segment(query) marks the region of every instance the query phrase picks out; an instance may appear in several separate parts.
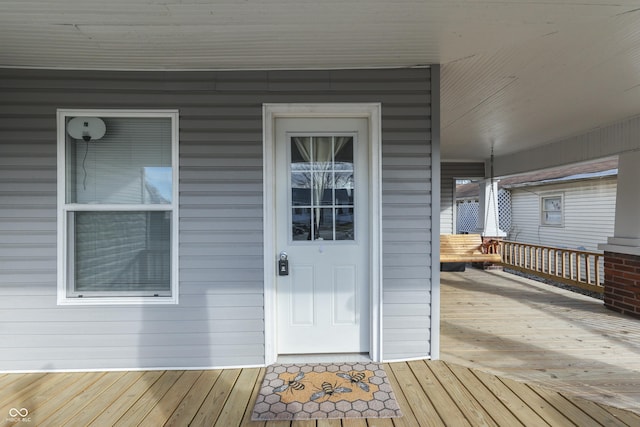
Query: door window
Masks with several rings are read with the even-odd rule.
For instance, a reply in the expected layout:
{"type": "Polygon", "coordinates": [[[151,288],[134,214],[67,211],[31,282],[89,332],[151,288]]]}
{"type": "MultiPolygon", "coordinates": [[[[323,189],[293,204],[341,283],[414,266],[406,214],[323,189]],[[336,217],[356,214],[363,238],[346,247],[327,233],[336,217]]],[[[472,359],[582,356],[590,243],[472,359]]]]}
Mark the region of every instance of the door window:
{"type": "Polygon", "coordinates": [[[316,136],[302,135],[290,137],[291,235],[291,241],[336,240],[354,240],[355,225],[354,220],[354,136],[316,136]]]}

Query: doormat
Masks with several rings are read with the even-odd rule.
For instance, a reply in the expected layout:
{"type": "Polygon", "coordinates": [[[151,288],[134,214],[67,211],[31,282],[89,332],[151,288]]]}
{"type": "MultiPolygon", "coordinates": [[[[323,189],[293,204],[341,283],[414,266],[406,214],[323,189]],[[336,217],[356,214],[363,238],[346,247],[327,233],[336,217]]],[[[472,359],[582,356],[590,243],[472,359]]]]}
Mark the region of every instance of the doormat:
{"type": "Polygon", "coordinates": [[[377,363],[323,363],[319,364],[278,364],[267,367],[264,379],[252,413],[252,421],[269,420],[291,420],[357,418],[381,418],[402,417],[401,412],[383,367],[377,363]]]}

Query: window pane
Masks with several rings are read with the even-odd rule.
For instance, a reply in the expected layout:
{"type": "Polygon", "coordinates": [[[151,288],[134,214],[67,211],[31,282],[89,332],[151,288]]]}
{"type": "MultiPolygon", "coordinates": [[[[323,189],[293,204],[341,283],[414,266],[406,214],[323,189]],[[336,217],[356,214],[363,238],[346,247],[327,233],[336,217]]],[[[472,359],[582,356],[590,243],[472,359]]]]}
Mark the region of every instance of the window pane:
{"type": "Polygon", "coordinates": [[[561,209],[561,198],[557,197],[553,197],[555,198],[547,198],[543,199],[544,205],[544,210],[547,211],[560,211],[561,209]]]}
{"type": "Polygon", "coordinates": [[[291,137],[291,156],[292,170],[297,171],[306,171],[310,170],[311,154],[311,137],[291,137]]]}
{"type": "Polygon", "coordinates": [[[336,137],[335,140],[335,166],[334,166],[336,170],[353,170],[353,137],[336,137]]]}
{"type": "Polygon", "coordinates": [[[311,206],[311,173],[305,173],[295,172],[291,174],[292,188],[291,187],[292,196],[292,206],[311,206]]]}
{"type": "Polygon", "coordinates": [[[313,169],[317,171],[329,171],[332,169],[333,155],[333,137],[314,137],[312,141],[312,151],[313,169]]]}
{"type": "Polygon", "coordinates": [[[333,235],[333,209],[329,208],[324,208],[320,209],[316,208],[315,211],[317,218],[314,218],[316,222],[317,226],[317,232],[314,236],[316,240],[334,240],[333,235]]]}
{"type": "Polygon", "coordinates": [[[66,147],[67,185],[67,203],[136,204],[171,204],[172,196],[171,128],[172,124],[170,118],[103,118],[107,130],[103,138],[88,142],[74,139],[67,135],[66,147]]]}
{"type": "Polygon", "coordinates": [[[354,212],[353,208],[342,208],[338,207],[340,208],[336,208],[335,218],[336,230],[336,240],[354,240],[354,212]]]}
{"type": "Polygon", "coordinates": [[[311,229],[311,224],[312,210],[309,208],[292,208],[292,238],[294,241],[307,240],[312,240],[311,229]]]}
{"type": "Polygon", "coordinates": [[[544,215],[544,223],[547,224],[561,224],[562,219],[561,212],[545,212],[544,215]]]}
{"type": "Polygon", "coordinates": [[[334,188],[336,189],[335,194],[335,205],[353,205],[354,190],[353,192],[354,185],[353,172],[340,172],[335,174],[335,181],[334,188]]]}
{"type": "Polygon", "coordinates": [[[329,171],[325,172],[318,172],[313,174],[314,196],[314,206],[321,205],[333,205],[333,173],[329,171]]]}
{"type": "Polygon", "coordinates": [[[75,292],[103,292],[107,291],[161,293],[166,296],[170,291],[171,262],[170,247],[171,212],[74,212],[69,215],[74,237],[74,261],[75,292]]]}

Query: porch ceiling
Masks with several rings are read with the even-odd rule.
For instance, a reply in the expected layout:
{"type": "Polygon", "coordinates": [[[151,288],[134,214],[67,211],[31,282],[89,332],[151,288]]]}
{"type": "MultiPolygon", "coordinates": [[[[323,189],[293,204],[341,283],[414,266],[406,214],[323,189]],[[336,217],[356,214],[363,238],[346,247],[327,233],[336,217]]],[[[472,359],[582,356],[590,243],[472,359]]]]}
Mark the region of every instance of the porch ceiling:
{"type": "Polygon", "coordinates": [[[436,63],[442,64],[442,158],[446,160],[476,160],[488,158],[492,143],[498,156],[536,147],[635,115],[640,114],[640,1],[623,0],[565,0],[561,1],[487,0],[114,0],[3,0],[0,4],[0,66],[77,69],[174,70],[316,69],[374,67],[404,67],[436,63]]]}

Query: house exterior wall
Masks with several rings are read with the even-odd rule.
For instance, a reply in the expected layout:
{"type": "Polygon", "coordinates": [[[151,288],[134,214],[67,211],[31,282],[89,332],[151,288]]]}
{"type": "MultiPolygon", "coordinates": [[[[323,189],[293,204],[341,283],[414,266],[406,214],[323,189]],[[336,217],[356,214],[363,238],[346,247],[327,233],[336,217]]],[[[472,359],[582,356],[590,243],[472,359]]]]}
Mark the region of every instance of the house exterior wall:
{"type": "Polygon", "coordinates": [[[440,219],[440,234],[455,234],[455,220],[456,216],[454,199],[455,195],[455,179],[475,178],[475,179],[484,177],[484,163],[447,162],[441,164],[441,178],[440,219]]]}
{"type": "Polygon", "coordinates": [[[187,368],[259,365],[264,363],[264,317],[262,167],[262,103],[382,102],[382,194],[384,359],[428,356],[430,351],[431,273],[429,258],[431,237],[431,140],[430,69],[426,69],[378,70],[211,72],[115,72],[93,71],[0,70],[0,341],[0,370],[187,368]],[[179,305],[153,306],[56,306],[56,109],[77,109],[178,109],[180,114],[179,225],[179,305]]]}
{"type": "Polygon", "coordinates": [[[584,180],[559,184],[532,186],[511,189],[511,207],[512,211],[511,226],[507,239],[521,242],[577,249],[584,249],[590,251],[598,251],[597,245],[607,241],[607,237],[612,236],[615,220],[616,178],[584,180]],[[540,196],[562,194],[564,202],[563,211],[563,226],[551,226],[541,225],[540,203],[540,196]]]}

